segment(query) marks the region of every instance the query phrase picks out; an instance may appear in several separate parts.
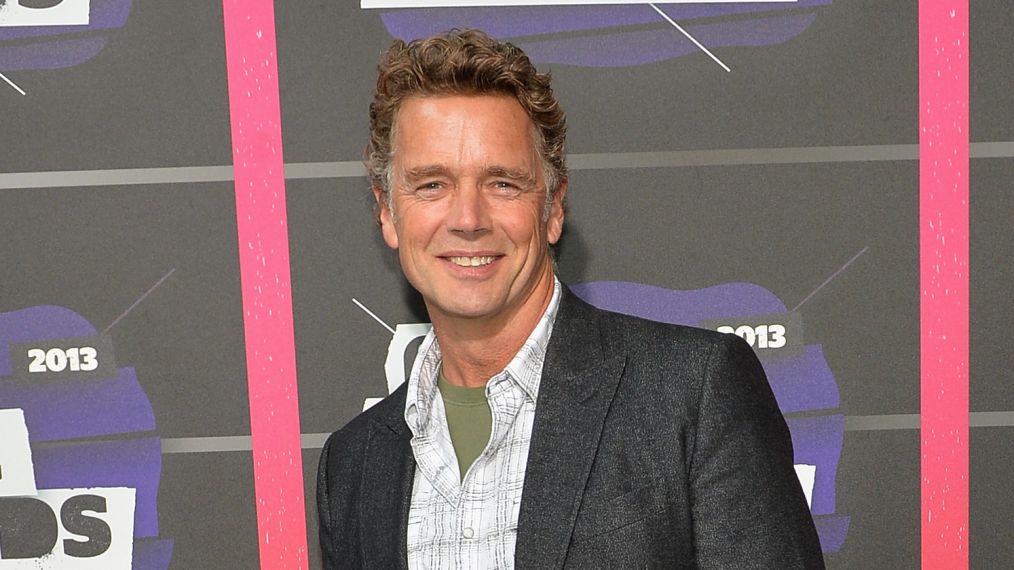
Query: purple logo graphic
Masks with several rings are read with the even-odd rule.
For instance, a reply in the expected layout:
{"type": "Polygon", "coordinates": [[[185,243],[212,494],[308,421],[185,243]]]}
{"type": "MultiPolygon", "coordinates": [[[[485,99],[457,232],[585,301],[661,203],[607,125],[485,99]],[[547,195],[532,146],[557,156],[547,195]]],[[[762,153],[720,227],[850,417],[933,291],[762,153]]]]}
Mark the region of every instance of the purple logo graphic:
{"type": "Polygon", "coordinates": [[[36,485],[40,490],[125,487],[136,490],[133,529],[133,570],[165,570],[171,561],[173,541],[159,537],[157,499],[161,468],[161,442],[155,434],[155,420],[151,404],[139,383],[134,368],[113,366],[107,373],[99,364],[113,359],[109,337],[102,337],[88,321],[73,311],[59,306],[38,306],[0,314],[0,409],[21,408],[31,444],[36,485]]]}
{"type": "Polygon", "coordinates": [[[790,314],[781,300],[765,288],[747,283],[724,284],[698,290],[680,291],[636,283],[603,281],[579,284],[571,287],[575,294],[596,307],[661,322],[729,330],[744,337],[757,351],[790,430],[794,448],[796,469],[808,497],[823,551],[834,552],[842,547],[848,531],[850,517],[836,514],[836,478],[844,437],[844,415],[831,412],[840,406],[838,387],[824,357],[821,345],[802,343],[802,329],[798,315],[790,314]],[[804,417],[792,417],[798,412],[806,412],[804,417]]]}
{"type": "Polygon", "coordinates": [[[130,11],[132,0],[0,0],[0,71],[55,69],[71,67],[87,61],[99,53],[106,45],[108,32],[121,27],[126,23],[130,11]],[[86,18],[81,23],[67,24],[79,21],[75,14],[69,18],[67,8],[72,5],[84,5],[86,18]]]}
{"type": "MultiPolygon", "coordinates": [[[[538,64],[553,63],[592,67],[623,67],[662,61],[700,52],[699,48],[670,25],[648,4],[620,5],[516,7],[429,8],[387,11],[380,14],[384,24],[392,36],[406,41],[446,31],[452,28],[479,28],[498,38],[510,38],[538,64]]],[[[681,25],[692,36],[709,48],[729,46],[768,46],[786,42],[806,30],[816,18],[816,6],[831,4],[831,0],[799,0],[791,3],[672,4],[661,4],[657,7],[681,25]]]]}

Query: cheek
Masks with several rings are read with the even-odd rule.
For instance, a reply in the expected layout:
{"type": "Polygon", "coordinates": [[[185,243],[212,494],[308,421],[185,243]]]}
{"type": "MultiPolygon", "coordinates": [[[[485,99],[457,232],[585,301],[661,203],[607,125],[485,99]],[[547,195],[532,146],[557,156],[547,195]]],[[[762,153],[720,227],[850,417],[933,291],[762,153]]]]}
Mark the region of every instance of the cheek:
{"type": "Polygon", "coordinates": [[[547,247],[547,227],[542,221],[540,216],[536,215],[522,220],[517,220],[515,224],[505,228],[512,242],[519,247],[534,250],[547,247]]]}
{"type": "Polygon", "coordinates": [[[427,253],[435,247],[440,226],[433,223],[433,219],[425,216],[419,216],[419,211],[410,211],[406,210],[405,215],[399,215],[396,223],[392,225],[392,238],[398,245],[398,249],[403,259],[421,258],[427,257],[427,253]]]}

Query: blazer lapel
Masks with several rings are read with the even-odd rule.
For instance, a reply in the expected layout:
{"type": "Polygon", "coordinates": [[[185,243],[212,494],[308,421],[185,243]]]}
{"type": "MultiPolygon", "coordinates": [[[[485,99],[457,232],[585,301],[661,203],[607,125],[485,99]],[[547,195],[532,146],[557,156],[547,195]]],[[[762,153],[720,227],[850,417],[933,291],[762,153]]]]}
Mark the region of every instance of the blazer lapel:
{"type": "Polygon", "coordinates": [[[612,401],[625,364],[625,355],[608,355],[604,349],[597,310],[565,290],[548,349],[542,375],[520,509],[515,559],[517,568],[559,568],[563,566],[579,508],[599,443],[606,414],[612,401]]]}
{"type": "Polygon", "coordinates": [[[392,413],[376,421],[367,446],[362,485],[363,498],[359,503],[358,517],[362,524],[361,533],[364,567],[373,568],[407,569],[407,527],[415,465],[410,443],[411,433],[399,411],[404,409],[404,398],[400,398],[402,405],[392,407],[397,414],[392,413]]]}

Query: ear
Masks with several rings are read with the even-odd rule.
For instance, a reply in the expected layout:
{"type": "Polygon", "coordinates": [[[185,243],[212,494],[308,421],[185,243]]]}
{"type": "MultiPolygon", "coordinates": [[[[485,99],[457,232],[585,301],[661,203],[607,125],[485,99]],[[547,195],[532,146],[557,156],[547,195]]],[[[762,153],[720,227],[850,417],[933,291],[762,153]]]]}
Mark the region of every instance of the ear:
{"type": "Polygon", "coordinates": [[[398,238],[397,233],[393,219],[393,214],[387,200],[385,199],[381,187],[374,185],[372,189],[375,198],[378,218],[378,222],[381,227],[382,235],[386,244],[393,249],[398,249],[398,238]]]}
{"type": "Polygon", "coordinates": [[[564,219],[565,215],[564,206],[565,198],[568,186],[568,181],[564,178],[560,183],[558,188],[553,198],[550,213],[547,222],[547,233],[548,243],[552,245],[557,243],[562,234],[564,219]]]}

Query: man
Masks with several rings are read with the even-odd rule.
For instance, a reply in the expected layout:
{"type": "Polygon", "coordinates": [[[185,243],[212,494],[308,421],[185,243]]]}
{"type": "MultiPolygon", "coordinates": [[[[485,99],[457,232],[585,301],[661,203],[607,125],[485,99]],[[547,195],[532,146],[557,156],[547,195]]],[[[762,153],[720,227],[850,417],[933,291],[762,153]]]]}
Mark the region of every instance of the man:
{"type": "Polygon", "coordinates": [[[556,280],[550,248],[561,236],[568,179],[564,156],[565,118],[544,74],[538,74],[521,50],[473,30],[393,45],[383,56],[371,116],[371,137],[367,161],[384,241],[398,252],[405,276],[423,297],[434,328],[419,349],[408,383],[330,437],[322,453],[317,492],[322,550],[327,568],[823,568],[819,543],[794,471],[790,437],[759,363],[748,346],[735,336],[651,322],[595,309],[573,296],[556,280]]]}

